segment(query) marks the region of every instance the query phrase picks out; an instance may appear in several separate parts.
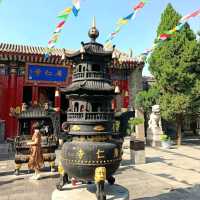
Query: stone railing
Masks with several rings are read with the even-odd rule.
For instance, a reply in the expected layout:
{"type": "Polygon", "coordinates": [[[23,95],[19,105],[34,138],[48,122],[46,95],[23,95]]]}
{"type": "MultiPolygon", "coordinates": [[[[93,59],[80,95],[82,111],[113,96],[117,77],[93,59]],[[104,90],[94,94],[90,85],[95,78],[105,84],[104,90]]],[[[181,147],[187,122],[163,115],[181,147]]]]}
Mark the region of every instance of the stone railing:
{"type": "Polygon", "coordinates": [[[67,121],[110,121],[114,120],[114,113],[108,112],[68,112],[67,115],[67,121]]]}
{"type": "Polygon", "coordinates": [[[22,111],[18,116],[18,118],[30,118],[43,117],[47,117],[48,115],[48,111],[47,111],[40,109],[34,109],[36,110],[32,110],[22,111]]]}
{"type": "Polygon", "coordinates": [[[110,76],[108,74],[101,72],[97,72],[91,71],[89,72],[82,72],[74,73],[73,75],[73,79],[72,79],[73,81],[82,80],[92,79],[92,80],[107,79],[105,80],[110,81],[110,76]]]}

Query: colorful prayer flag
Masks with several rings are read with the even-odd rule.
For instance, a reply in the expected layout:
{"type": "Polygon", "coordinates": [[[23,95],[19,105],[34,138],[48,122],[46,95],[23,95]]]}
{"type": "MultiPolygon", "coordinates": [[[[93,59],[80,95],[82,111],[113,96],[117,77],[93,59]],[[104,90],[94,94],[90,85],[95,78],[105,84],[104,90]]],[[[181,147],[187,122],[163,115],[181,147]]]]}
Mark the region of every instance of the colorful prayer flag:
{"type": "Polygon", "coordinates": [[[73,6],[72,10],[75,17],[79,16],[78,15],[79,10],[75,9],[77,8],[73,6]]]}
{"type": "Polygon", "coordinates": [[[57,17],[66,21],[69,16],[69,14],[62,14],[64,15],[60,15],[57,17]]]}
{"type": "Polygon", "coordinates": [[[128,20],[123,18],[120,18],[117,23],[117,25],[124,25],[128,24],[128,20]]]}
{"type": "Polygon", "coordinates": [[[133,17],[134,13],[133,11],[132,13],[127,16],[128,17],[122,18],[125,20],[129,20],[133,17]]]}
{"type": "Polygon", "coordinates": [[[73,4],[72,11],[75,17],[76,16],[77,18],[80,8],[80,0],[73,0],[73,4]]]}
{"type": "Polygon", "coordinates": [[[64,26],[65,22],[65,20],[61,21],[56,27],[57,28],[62,28],[64,26]]]}
{"type": "Polygon", "coordinates": [[[58,18],[62,18],[62,19],[66,20],[69,15],[72,11],[72,9],[73,8],[69,7],[67,8],[58,15],[58,18]]]}
{"type": "Polygon", "coordinates": [[[176,26],[176,30],[179,31],[182,29],[185,24],[186,23],[182,23],[176,26]]]}
{"type": "Polygon", "coordinates": [[[59,28],[55,28],[57,29],[53,32],[53,34],[58,33],[60,33],[63,27],[59,28]]]}
{"type": "Polygon", "coordinates": [[[80,0],[72,0],[73,5],[72,7],[68,7],[63,10],[57,17],[63,20],[57,24],[55,31],[54,31],[52,36],[48,43],[48,45],[49,49],[54,48],[56,43],[58,40],[60,36],[59,34],[63,28],[67,19],[71,13],[72,11],[75,16],[78,16],[78,13],[80,9],[80,0]]]}
{"type": "Polygon", "coordinates": [[[117,27],[115,30],[116,33],[120,32],[121,28],[122,27],[117,27]]]}
{"type": "Polygon", "coordinates": [[[196,10],[198,11],[192,12],[192,13],[182,17],[180,20],[181,21],[186,21],[193,17],[199,16],[200,14],[200,9],[196,10]]]}
{"type": "Polygon", "coordinates": [[[165,40],[172,36],[171,34],[167,34],[163,33],[165,34],[160,34],[159,37],[160,40],[165,40]]]}
{"type": "Polygon", "coordinates": [[[135,6],[133,8],[135,11],[138,10],[142,9],[144,7],[145,3],[141,1],[142,2],[140,2],[135,6]]]}
{"type": "Polygon", "coordinates": [[[111,42],[106,42],[108,43],[105,43],[104,47],[108,49],[111,49],[113,46],[111,42]]]}
{"type": "Polygon", "coordinates": [[[153,49],[146,49],[142,54],[142,55],[146,56],[150,55],[148,54],[151,53],[153,49]]]}
{"type": "Polygon", "coordinates": [[[175,31],[176,33],[176,27],[174,27],[174,28],[168,31],[164,32],[166,34],[170,35],[174,33],[175,31]]]}
{"type": "Polygon", "coordinates": [[[59,34],[54,34],[51,39],[53,41],[57,41],[60,36],[59,34]]]}
{"type": "Polygon", "coordinates": [[[55,47],[55,43],[53,42],[49,44],[48,47],[50,48],[54,48],[55,47]]]}
{"type": "Polygon", "coordinates": [[[63,12],[63,13],[68,14],[70,14],[72,12],[72,8],[70,7],[66,8],[63,12]]]}
{"type": "Polygon", "coordinates": [[[127,16],[123,18],[120,18],[117,23],[117,27],[116,27],[115,31],[110,34],[106,41],[106,43],[110,40],[112,40],[117,34],[121,29],[121,26],[124,25],[128,24],[128,20],[134,19],[135,18],[138,11],[143,8],[145,4],[146,4],[148,0],[142,0],[135,6],[134,7],[134,11],[127,16]]]}

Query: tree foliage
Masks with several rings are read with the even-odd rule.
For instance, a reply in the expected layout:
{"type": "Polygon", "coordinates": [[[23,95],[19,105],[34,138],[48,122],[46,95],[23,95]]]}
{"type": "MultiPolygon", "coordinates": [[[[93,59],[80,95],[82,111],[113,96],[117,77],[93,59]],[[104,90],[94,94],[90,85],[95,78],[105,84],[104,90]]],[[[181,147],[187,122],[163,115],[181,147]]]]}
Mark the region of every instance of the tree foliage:
{"type": "MultiPolygon", "coordinates": [[[[200,41],[196,41],[196,36],[190,28],[189,24],[186,23],[180,31],[175,33],[172,37],[165,41],[159,43],[154,50],[148,60],[149,64],[149,68],[151,72],[155,79],[155,84],[153,90],[156,88],[159,92],[155,93],[155,96],[152,96],[153,92],[152,90],[145,92],[140,93],[137,97],[137,101],[145,110],[153,104],[159,102],[161,110],[162,117],[168,120],[176,120],[177,128],[177,132],[178,144],[180,144],[181,132],[181,126],[182,120],[185,114],[189,112],[193,112],[199,111],[200,103],[200,41]]],[[[161,21],[158,27],[157,32],[157,37],[161,34],[165,32],[174,28],[178,23],[181,17],[174,9],[171,4],[168,4],[166,8],[161,17],[161,21]]],[[[158,42],[156,38],[154,42],[158,42]]]]}
{"type": "MultiPolygon", "coordinates": [[[[167,119],[176,119],[176,115],[184,115],[188,110],[191,106],[193,101],[194,96],[191,91],[193,91],[197,81],[200,77],[199,71],[200,63],[200,51],[199,44],[197,44],[196,36],[190,28],[188,24],[185,24],[183,28],[180,32],[176,32],[173,37],[166,41],[162,42],[158,46],[153,52],[149,60],[150,71],[154,76],[156,80],[156,85],[159,85],[161,95],[159,100],[160,100],[161,111],[162,116],[167,119]]],[[[166,31],[174,28],[178,23],[178,22],[181,17],[173,8],[169,3],[161,17],[161,22],[158,28],[157,33],[158,35],[166,31]]]]}
{"type": "Polygon", "coordinates": [[[136,97],[135,102],[137,106],[143,108],[144,112],[146,113],[150,113],[151,111],[151,109],[152,105],[159,104],[159,98],[160,94],[159,89],[154,86],[153,86],[147,91],[142,91],[138,93],[136,97]]]}

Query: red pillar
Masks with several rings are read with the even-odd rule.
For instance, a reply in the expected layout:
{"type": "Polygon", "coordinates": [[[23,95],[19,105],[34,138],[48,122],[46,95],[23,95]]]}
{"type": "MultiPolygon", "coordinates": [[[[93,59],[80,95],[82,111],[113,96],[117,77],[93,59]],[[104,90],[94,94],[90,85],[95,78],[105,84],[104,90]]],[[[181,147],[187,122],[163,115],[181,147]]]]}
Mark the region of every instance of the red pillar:
{"type": "MultiPolygon", "coordinates": [[[[15,67],[11,67],[10,70],[9,83],[8,91],[9,107],[9,111],[10,109],[11,108],[16,108],[16,104],[17,88],[17,68],[15,67]]],[[[6,136],[7,137],[14,138],[16,131],[16,120],[13,116],[9,116],[8,119],[6,126],[7,126],[6,131],[7,129],[6,136]]]]}
{"type": "Polygon", "coordinates": [[[17,94],[16,101],[16,105],[21,107],[23,100],[23,95],[24,81],[24,75],[19,75],[21,76],[17,76],[17,94]]]}
{"type": "Polygon", "coordinates": [[[55,91],[55,107],[57,112],[61,111],[60,110],[61,104],[61,97],[60,92],[57,88],[55,91]]]}
{"type": "Polygon", "coordinates": [[[124,80],[124,89],[123,87],[124,92],[124,96],[123,99],[124,97],[123,102],[123,106],[124,108],[128,108],[129,104],[129,96],[128,85],[128,81],[126,80],[124,80]]]}
{"type": "Polygon", "coordinates": [[[7,124],[9,120],[9,116],[8,115],[9,111],[8,92],[9,88],[8,90],[9,85],[8,84],[9,80],[9,76],[7,72],[7,68],[6,66],[2,66],[3,69],[2,70],[0,74],[0,120],[4,120],[5,122],[6,127],[4,128],[6,128],[5,133],[5,137],[7,136],[8,132],[8,128],[7,124]]]}
{"type": "MultiPolygon", "coordinates": [[[[23,96],[24,80],[24,70],[22,70],[24,69],[20,70],[20,75],[18,72],[17,81],[17,91],[16,102],[16,106],[21,108],[19,109],[21,110],[22,103],[23,101],[23,96]]],[[[20,121],[16,120],[15,129],[16,131],[14,132],[14,136],[17,136],[19,129],[19,122],[20,121]]]]}
{"type": "Polygon", "coordinates": [[[32,105],[34,105],[38,104],[38,99],[39,101],[38,96],[38,86],[36,85],[35,84],[32,88],[32,105]]]}
{"type": "Polygon", "coordinates": [[[6,120],[8,113],[8,93],[7,95],[8,89],[8,83],[9,77],[7,73],[3,73],[1,74],[0,75],[0,119],[6,120]]]}

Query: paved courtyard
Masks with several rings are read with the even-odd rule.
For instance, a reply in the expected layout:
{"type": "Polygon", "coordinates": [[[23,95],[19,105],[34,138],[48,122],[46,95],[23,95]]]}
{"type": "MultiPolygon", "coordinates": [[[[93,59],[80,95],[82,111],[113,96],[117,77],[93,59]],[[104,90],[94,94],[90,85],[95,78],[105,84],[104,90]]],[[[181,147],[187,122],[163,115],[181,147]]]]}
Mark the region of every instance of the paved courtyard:
{"type": "MultiPolygon", "coordinates": [[[[150,148],[148,146],[146,149],[147,164],[134,166],[130,164],[130,158],[129,149],[125,148],[124,151],[124,158],[120,168],[119,169],[116,174],[116,183],[122,185],[128,189],[130,193],[130,200],[200,200],[200,145],[196,144],[188,144],[180,147],[167,150],[150,148]]],[[[52,191],[55,189],[55,185],[58,179],[58,174],[56,173],[51,174],[48,169],[48,165],[42,172],[42,179],[38,181],[29,180],[30,174],[28,174],[26,166],[23,167],[21,175],[17,176],[13,175],[14,163],[13,165],[12,155],[8,156],[0,147],[1,156],[0,167],[0,200],[50,200],[52,191]]]]}

